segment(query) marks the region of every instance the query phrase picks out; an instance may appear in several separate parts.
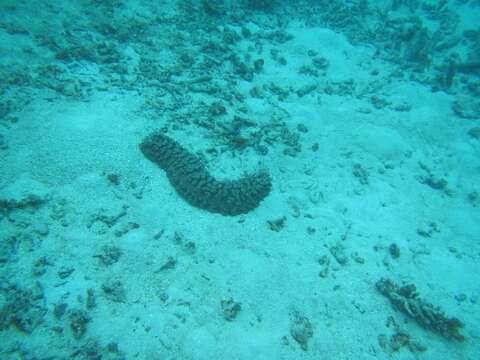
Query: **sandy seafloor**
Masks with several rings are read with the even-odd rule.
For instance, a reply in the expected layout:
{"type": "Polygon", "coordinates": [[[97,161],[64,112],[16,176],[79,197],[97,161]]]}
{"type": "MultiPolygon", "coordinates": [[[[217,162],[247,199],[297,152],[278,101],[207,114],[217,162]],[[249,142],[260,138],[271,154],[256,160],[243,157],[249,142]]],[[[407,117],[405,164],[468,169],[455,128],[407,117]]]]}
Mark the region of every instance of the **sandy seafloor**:
{"type": "MultiPolygon", "coordinates": [[[[256,46],[246,37],[231,45],[240,55],[247,51],[266,59],[263,69],[250,81],[237,77],[234,90],[244,96],[240,106],[224,103],[226,111],[217,122],[238,114],[265,125],[274,114],[282,114],[286,127],[299,134],[301,149],[292,156],[286,155],[281,144],[272,143],[266,155],[260,155],[248,147],[240,151],[206,152],[220,145],[200,127],[179,125],[176,129],[171,115],[178,110],[168,97],[163,113],[152,113],[147,101],[149,90],[93,87],[87,97],[77,99],[37,88],[25,104],[11,111],[17,121],[1,123],[4,145],[0,153],[0,239],[3,243],[0,267],[2,319],[0,338],[0,359],[119,359],[480,359],[480,204],[472,194],[480,190],[480,140],[467,134],[480,121],[460,118],[451,109],[455,91],[435,91],[406,77],[392,78],[397,66],[375,56],[375,46],[352,44],[343,34],[328,28],[291,21],[283,29],[293,37],[282,44],[256,46]],[[232,177],[265,166],[271,174],[273,189],[256,210],[240,216],[221,216],[191,206],[178,196],[162,170],[146,159],[137,147],[145,135],[168,124],[168,134],[192,152],[204,153],[210,170],[219,178],[232,177]],[[465,342],[447,339],[418,325],[415,321],[395,309],[374,285],[383,277],[400,284],[415,284],[420,297],[463,322],[465,342]],[[282,99],[267,91],[261,96],[252,96],[251,88],[273,83],[284,89],[297,89],[312,82],[312,78],[297,71],[309,58],[308,50],[315,50],[330,63],[316,83],[355,81],[355,95],[332,94],[316,89],[301,97],[294,92],[282,99]],[[287,60],[284,66],[269,60],[273,46],[287,60]],[[17,318],[33,312],[29,330],[19,328],[17,318]],[[409,338],[397,349],[392,349],[392,337],[399,333],[409,338]],[[370,96],[375,94],[390,102],[388,106],[373,107],[370,96]],[[85,320],[78,330],[71,326],[78,317],[85,320]],[[392,257],[391,244],[397,245],[401,255],[392,257]]],[[[20,50],[31,41],[28,34],[0,31],[2,65],[26,62],[63,62],[35,45],[33,54],[20,50]]],[[[198,92],[188,93],[190,104],[212,103],[216,96],[198,92]]],[[[140,57],[126,41],[124,49],[132,73],[140,57]]],[[[105,77],[86,62],[80,65],[90,77],[105,77]]],[[[5,22],[17,18],[29,24],[20,12],[31,7],[21,5],[5,22]]],[[[167,67],[172,49],[158,53],[158,61],[167,67]]],[[[260,26],[250,21],[245,24],[254,34],[260,26]]],[[[47,15],[32,26],[46,25],[47,15]]],[[[189,78],[187,74],[179,73],[176,82],[189,78]]],[[[147,5],[134,10],[147,15],[147,5]]],[[[212,81],[223,81],[219,73],[212,81]]]]}

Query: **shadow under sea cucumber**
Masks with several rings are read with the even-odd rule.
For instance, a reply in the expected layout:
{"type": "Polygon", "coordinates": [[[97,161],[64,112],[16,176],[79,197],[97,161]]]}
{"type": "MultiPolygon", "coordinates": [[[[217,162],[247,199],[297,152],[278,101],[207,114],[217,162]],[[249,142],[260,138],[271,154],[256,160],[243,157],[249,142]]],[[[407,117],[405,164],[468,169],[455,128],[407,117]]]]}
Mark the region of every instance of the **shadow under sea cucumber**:
{"type": "Polygon", "coordinates": [[[232,216],[247,213],[259,206],[260,202],[268,195],[271,189],[271,179],[269,173],[263,170],[256,173],[247,175],[239,179],[219,181],[212,176],[198,157],[191,153],[174,140],[160,132],[156,132],[147,136],[140,144],[140,149],[145,157],[165,171],[170,182],[178,194],[191,205],[215,213],[232,216]]]}

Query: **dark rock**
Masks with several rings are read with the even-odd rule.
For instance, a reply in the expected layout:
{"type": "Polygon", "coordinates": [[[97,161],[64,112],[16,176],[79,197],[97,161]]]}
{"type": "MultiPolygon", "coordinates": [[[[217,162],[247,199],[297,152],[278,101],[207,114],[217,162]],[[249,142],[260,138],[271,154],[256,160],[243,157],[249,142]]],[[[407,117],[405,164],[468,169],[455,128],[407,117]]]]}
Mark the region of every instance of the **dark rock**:
{"type": "Polygon", "coordinates": [[[114,281],[110,280],[102,284],[102,289],[106,297],[110,300],[114,302],[120,303],[124,303],[126,300],[126,295],[125,290],[122,283],[119,281],[114,281]]]}
{"type": "Polygon", "coordinates": [[[37,277],[42,275],[46,273],[48,265],[49,266],[53,266],[53,263],[52,263],[44,256],[40,258],[33,264],[32,274],[37,277]]]}
{"type": "Polygon", "coordinates": [[[433,189],[438,190],[446,190],[448,185],[448,183],[445,179],[441,178],[440,179],[436,178],[433,176],[429,176],[423,179],[423,183],[427,185],[433,189]]]}
{"type": "Polygon", "coordinates": [[[221,302],[221,306],[223,314],[225,320],[229,321],[233,321],[241,310],[241,304],[237,302],[236,302],[232,299],[228,300],[222,300],[221,302]]]}
{"type": "Polygon", "coordinates": [[[471,128],[468,132],[468,135],[475,139],[480,140],[480,127],[473,127],[475,128],[471,128]]]}
{"type": "Polygon", "coordinates": [[[246,6],[252,10],[256,10],[268,12],[273,10],[277,5],[278,4],[278,0],[245,0],[246,6]]]}
{"type": "Polygon", "coordinates": [[[471,205],[475,207],[480,204],[480,195],[478,192],[474,191],[472,192],[470,192],[467,196],[467,198],[471,205]]]}
{"type": "Polygon", "coordinates": [[[263,69],[264,65],[264,60],[262,59],[258,59],[254,61],[254,69],[256,73],[260,73],[263,69]]]}
{"type": "Polygon", "coordinates": [[[476,119],[480,118],[480,101],[475,101],[468,98],[463,97],[458,99],[453,103],[452,108],[456,115],[462,118],[467,119],[476,119]]]}
{"type": "Polygon", "coordinates": [[[38,282],[28,290],[22,289],[15,285],[11,285],[5,288],[5,300],[4,304],[0,310],[0,330],[6,329],[12,324],[16,326],[19,330],[29,334],[33,332],[42,322],[47,310],[44,305],[43,289],[38,282]]]}
{"type": "Polygon", "coordinates": [[[338,263],[338,264],[342,265],[346,265],[348,261],[348,259],[345,253],[345,249],[344,245],[339,242],[338,243],[330,247],[329,250],[332,255],[338,263]]]}
{"type": "Polygon", "coordinates": [[[392,243],[389,247],[389,252],[392,257],[392,258],[396,259],[400,257],[400,248],[394,243],[392,243]]]}
{"type": "Polygon", "coordinates": [[[106,245],[102,247],[102,253],[93,256],[99,258],[100,261],[103,265],[108,266],[112,265],[118,262],[123,253],[121,249],[115,246],[106,245]]]}
{"type": "Polygon", "coordinates": [[[325,70],[327,69],[329,65],[329,61],[325,58],[321,57],[317,57],[313,58],[313,66],[319,70],[325,70]]]}
{"type": "Polygon", "coordinates": [[[6,150],[8,149],[8,145],[6,141],[5,136],[2,134],[0,134],[0,150],[6,150]]]}
{"type": "Polygon", "coordinates": [[[64,279],[70,276],[75,270],[73,267],[62,267],[58,272],[58,277],[59,275],[60,279],[64,279]]]}
{"type": "Polygon", "coordinates": [[[298,124],[297,126],[297,130],[303,133],[307,133],[308,131],[308,129],[306,125],[302,124],[298,124]]]}
{"type": "Polygon", "coordinates": [[[447,339],[463,342],[466,338],[460,333],[460,329],[465,326],[458,318],[449,318],[437,307],[419,298],[415,285],[411,284],[400,287],[390,280],[383,278],[376,283],[376,287],[382,294],[388,298],[393,307],[413,319],[424,328],[437,333],[447,339]]]}
{"type": "Polygon", "coordinates": [[[208,110],[211,115],[216,116],[224,115],[227,112],[225,106],[220,102],[215,102],[211,104],[208,110]]]}
{"type": "Polygon", "coordinates": [[[119,179],[119,175],[117,174],[111,173],[107,175],[107,180],[113,185],[119,185],[120,181],[119,179]]]}
{"type": "Polygon", "coordinates": [[[271,230],[277,232],[278,232],[283,229],[286,224],[286,220],[287,220],[285,216],[282,216],[284,217],[274,220],[268,220],[267,223],[270,229],[271,230]]]}
{"type": "Polygon", "coordinates": [[[69,316],[70,324],[70,329],[71,327],[73,337],[78,340],[82,338],[86,334],[88,324],[91,320],[91,319],[87,312],[79,309],[74,309],[76,310],[72,310],[69,316]]]}
{"type": "Polygon", "coordinates": [[[169,256],[167,260],[160,268],[157,272],[168,270],[175,268],[177,261],[171,256],[169,256]]]}
{"type": "Polygon", "coordinates": [[[90,289],[87,289],[87,294],[86,307],[88,310],[92,309],[96,307],[96,302],[94,290],[92,288],[88,288],[90,289]]]}
{"type": "Polygon", "coordinates": [[[141,226],[137,223],[133,222],[128,222],[124,224],[123,224],[121,228],[115,231],[115,233],[114,233],[116,237],[120,237],[126,234],[132,230],[138,229],[141,226]]]}
{"type": "Polygon", "coordinates": [[[357,163],[357,164],[354,165],[352,172],[355,177],[358,178],[359,182],[363,185],[367,185],[369,182],[369,173],[362,165],[357,163]]]}
{"type": "Polygon", "coordinates": [[[66,303],[60,302],[62,303],[59,303],[54,306],[54,310],[53,313],[56,319],[61,319],[66,312],[68,306],[66,303]]]}
{"type": "Polygon", "coordinates": [[[313,327],[311,323],[308,318],[296,312],[292,313],[292,322],[290,328],[290,333],[293,338],[300,346],[302,350],[307,351],[308,349],[308,343],[310,339],[313,335],[313,327]]]}
{"type": "Polygon", "coordinates": [[[317,89],[318,85],[319,84],[313,83],[309,84],[307,84],[303,86],[296,91],[296,93],[298,97],[302,97],[309,94],[317,89]]]}

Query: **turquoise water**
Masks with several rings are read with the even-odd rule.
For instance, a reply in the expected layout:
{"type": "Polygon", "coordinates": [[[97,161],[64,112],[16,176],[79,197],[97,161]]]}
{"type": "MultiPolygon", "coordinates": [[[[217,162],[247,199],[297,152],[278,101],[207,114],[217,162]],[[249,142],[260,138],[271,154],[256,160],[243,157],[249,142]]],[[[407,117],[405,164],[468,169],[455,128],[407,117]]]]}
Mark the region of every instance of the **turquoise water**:
{"type": "Polygon", "coordinates": [[[0,1],[0,359],[423,359],[479,359],[480,297],[480,40],[480,1],[389,0],[327,1],[109,1],[0,1]]]}

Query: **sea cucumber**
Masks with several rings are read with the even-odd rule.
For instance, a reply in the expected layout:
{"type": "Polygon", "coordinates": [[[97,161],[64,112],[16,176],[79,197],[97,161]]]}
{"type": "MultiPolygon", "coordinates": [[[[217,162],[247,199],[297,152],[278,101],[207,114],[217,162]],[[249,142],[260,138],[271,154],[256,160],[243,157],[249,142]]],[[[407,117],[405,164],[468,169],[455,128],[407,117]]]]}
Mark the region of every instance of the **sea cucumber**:
{"type": "Polygon", "coordinates": [[[269,173],[263,170],[250,174],[238,179],[219,181],[210,174],[200,159],[183,147],[176,141],[160,132],[156,132],[147,136],[140,144],[140,149],[144,156],[165,171],[168,179],[179,195],[191,205],[211,212],[229,216],[233,216],[249,212],[258,207],[260,203],[269,193],[271,189],[271,179],[269,173]]]}

